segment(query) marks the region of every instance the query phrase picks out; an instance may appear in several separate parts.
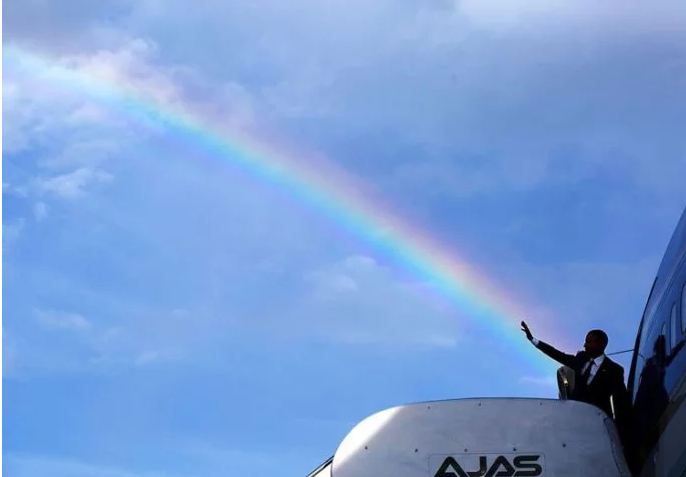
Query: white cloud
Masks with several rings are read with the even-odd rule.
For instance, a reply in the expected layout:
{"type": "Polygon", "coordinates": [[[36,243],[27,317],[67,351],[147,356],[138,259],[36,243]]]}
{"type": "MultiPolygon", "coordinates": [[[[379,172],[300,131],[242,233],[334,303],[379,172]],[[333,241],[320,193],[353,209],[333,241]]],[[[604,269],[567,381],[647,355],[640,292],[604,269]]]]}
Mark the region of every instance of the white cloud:
{"type": "Polygon", "coordinates": [[[112,175],[101,170],[83,167],[68,173],[62,174],[47,178],[38,178],[36,182],[38,189],[64,199],[75,199],[83,196],[86,192],[86,188],[94,184],[110,182],[112,179],[112,175]]]}
{"type": "Polygon", "coordinates": [[[423,283],[401,279],[391,270],[379,264],[371,257],[354,255],[306,274],[306,282],[310,287],[305,299],[296,303],[290,313],[294,316],[289,322],[295,327],[289,331],[298,333],[303,337],[315,337],[341,343],[360,345],[412,346],[423,346],[433,348],[455,347],[459,340],[458,330],[460,326],[457,317],[451,308],[445,307],[442,299],[432,294],[423,283]]]}
{"type": "Polygon", "coordinates": [[[2,182],[2,190],[3,194],[11,195],[20,198],[26,198],[29,194],[28,187],[22,186],[15,186],[8,182],[2,182]]]}
{"type": "Polygon", "coordinates": [[[56,310],[48,310],[36,309],[34,312],[35,316],[40,324],[47,328],[58,329],[62,329],[74,331],[86,331],[92,328],[91,322],[79,313],[56,310]]]}
{"type": "Polygon", "coordinates": [[[46,331],[53,332],[48,343],[41,343],[35,330],[31,333],[9,333],[5,336],[12,336],[10,344],[11,356],[7,364],[11,369],[13,378],[37,372],[64,373],[81,372],[96,373],[107,372],[113,369],[128,369],[162,364],[179,361],[188,357],[188,352],[204,340],[210,339],[210,333],[197,331],[198,321],[191,319],[186,311],[173,310],[164,316],[141,315],[132,310],[120,311],[127,316],[135,316],[132,320],[121,319],[112,322],[105,313],[97,323],[78,312],[62,310],[37,308],[32,311],[33,322],[46,331]],[[70,333],[53,334],[59,331],[70,333]]]}
{"type": "MultiPolygon", "coordinates": [[[[30,139],[30,113],[26,107],[19,107],[18,104],[21,90],[17,80],[11,77],[10,73],[4,72],[2,92],[3,112],[6,118],[13,118],[9,121],[5,120],[3,124],[2,140],[3,144],[3,154],[9,154],[21,152],[29,147],[30,139]]],[[[4,70],[7,71],[7,65],[4,70]]]]}
{"type": "Polygon", "coordinates": [[[49,210],[48,206],[43,202],[36,202],[33,207],[33,212],[34,218],[37,222],[41,222],[47,217],[49,210]]]}
{"type": "MultiPolygon", "coordinates": [[[[129,139],[124,129],[120,129],[113,134],[109,134],[105,137],[91,137],[99,135],[95,133],[86,137],[75,137],[61,145],[60,151],[40,159],[39,167],[51,170],[62,170],[81,167],[92,168],[100,167],[110,161],[115,160],[120,156],[123,143],[127,143],[129,139]]],[[[100,124],[106,126],[107,122],[100,123],[94,117],[92,122],[84,117],[80,117],[79,121],[74,121],[74,129],[87,124],[100,124]]],[[[100,134],[111,126],[107,126],[100,129],[100,134]]],[[[69,124],[72,121],[65,121],[69,124]]]]}
{"type": "Polygon", "coordinates": [[[92,54],[76,55],[66,58],[65,66],[81,75],[94,78],[107,84],[117,85],[124,90],[139,92],[141,97],[152,97],[157,101],[165,104],[172,103],[178,98],[179,90],[173,79],[162,71],[154,67],[148,60],[156,53],[156,44],[140,38],[134,38],[117,50],[101,50],[92,54]]]}
{"type": "Polygon", "coordinates": [[[345,268],[350,270],[354,272],[362,270],[368,270],[376,268],[378,266],[377,262],[373,257],[362,255],[354,255],[347,257],[343,260],[343,264],[345,268]]]}
{"type": "MultiPolygon", "coordinates": [[[[163,65],[158,63],[159,55],[158,48],[154,42],[140,38],[133,38],[115,49],[103,49],[93,53],[67,56],[61,59],[57,59],[56,63],[84,77],[93,78],[105,85],[110,85],[120,93],[124,93],[144,102],[159,105],[166,109],[179,113],[188,113],[209,123],[214,127],[245,127],[254,121],[253,99],[248,90],[238,83],[229,81],[221,82],[210,81],[192,68],[184,65],[163,65]]],[[[80,108],[70,114],[69,120],[100,120],[104,113],[100,107],[91,104],[80,108]]],[[[147,125],[156,130],[157,125],[153,121],[147,125]]]]}
{"type": "Polygon", "coordinates": [[[135,357],[134,362],[135,366],[144,366],[154,364],[167,362],[177,360],[179,357],[175,354],[167,351],[157,350],[149,350],[141,353],[135,357]]]}
{"type": "MultiPolygon", "coordinates": [[[[6,121],[3,125],[3,153],[10,155],[36,150],[40,151],[40,156],[63,145],[92,141],[89,136],[96,138],[102,143],[108,142],[104,138],[112,136],[112,129],[108,135],[103,132],[103,128],[118,128],[121,134],[123,123],[111,111],[101,110],[101,114],[96,118],[94,114],[87,115],[84,111],[93,108],[84,96],[82,91],[75,91],[45,80],[45,72],[40,75],[17,60],[8,60],[3,72],[8,82],[14,85],[8,94],[3,87],[3,114],[12,121],[6,121]]],[[[24,169],[32,164],[24,162],[24,169]]],[[[110,144],[116,145],[116,141],[109,140],[110,144]]]]}
{"type": "MultiPolygon", "coordinates": [[[[76,198],[84,194],[87,185],[113,179],[105,170],[107,163],[119,159],[124,149],[145,139],[147,135],[159,132],[161,126],[157,118],[129,115],[98,100],[89,88],[74,87],[72,82],[52,78],[73,74],[109,91],[134,97],[155,109],[160,108],[180,114],[187,113],[217,128],[240,129],[251,126],[254,118],[252,93],[238,83],[210,81],[191,68],[181,65],[161,66],[157,61],[157,48],[153,42],[134,37],[115,48],[42,59],[39,75],[25,58],[32,53],[11,46],[3,91],[4,115],[12,120],[6,122],[3,136],[6,155],[34,151],[34,163],[23,164],[22,168],[28,170],[34,167],[60,173],[49,177],[40,177],[37,181],[39,191],[51,193],[61,198],[76,198]]],[[[5,191],[16,192],[27,188],[27,184],[14,184],[5,191]]]]}
{"type": "Polygon", "coordinates": [[[523,376],[519,378],[519,384],[523,386],[529,386],[531,385],[557,391],[558,386],[557,385],[556,376],[523,376]]]}
{"type": "Polygon", "coordinates": [[[3,220],[3,246],[11,244],[17,240],[18,240],[24,230],[26,223],[26,219],[22,218],[19,218],[7,223],[3,220]]]}
{"type": "Polygon", "coordinates": [[[349,260],[356,260],[356,258],[352,258],[344,260],[344,268],[347,270],[335,271],[330,270],[324,271],[316,271],[309,273],[306,277],[313,287],[313,296],[320,300],[327,301],[336,299],[342,295],[345,295],[359,291],[359,285],[357,280],[350,275],[355,273],[355,267],[350,264],[349,260]]]}

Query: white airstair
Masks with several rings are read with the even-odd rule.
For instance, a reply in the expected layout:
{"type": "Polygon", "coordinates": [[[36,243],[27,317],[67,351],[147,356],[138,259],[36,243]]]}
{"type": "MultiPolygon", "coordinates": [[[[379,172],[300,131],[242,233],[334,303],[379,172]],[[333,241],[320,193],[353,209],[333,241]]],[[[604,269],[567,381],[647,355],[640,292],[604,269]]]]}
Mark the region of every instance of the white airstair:
{"type": "Polygon", "coordinates": [[[630,477],[613,421],[598,408],[581,402],[566,400],[505,398],[487,398],[438,401],[399,406],[376,413],[360,422],[343,440],[333,456],[312,472],[307,477],[551,477],[630,477]]]}

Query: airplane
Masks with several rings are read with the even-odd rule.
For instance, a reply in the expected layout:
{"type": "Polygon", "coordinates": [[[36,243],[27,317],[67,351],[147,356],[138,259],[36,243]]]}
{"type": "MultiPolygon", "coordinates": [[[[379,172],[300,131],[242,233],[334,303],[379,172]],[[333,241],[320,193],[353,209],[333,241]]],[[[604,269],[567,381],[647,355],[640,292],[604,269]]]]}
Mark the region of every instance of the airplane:
{"type": "Polygon", "coordinates": [[[628,390],[633,406],[632,429],[628,450],[623,447],[612,418],[599,409],[587,403],[565,399],[569,384],[562,369],[557,371],[561,399],[503,398],[476,398],[423,402],[393,407],[371,415],[356,425],[342,441],[333,455],[310,473],[306,477],[538,477],[686,477],[686,360],[686,234],[686,210],[684,210],[658,269],[638,329],[628,379],[628,390]],[[624,454],[630,456],[630,466],[624,454]]]}
{"type": "Polygon", "coordinates": [[[640,477],[686,477],[686,408],[683,404],[686,397],[686,351],[682,351],[686,338],[686,214],[685,210],[670,240],[651,289],[637,333],[628,380],[628,389],[632,400],[635,425],[634,434],[640,477]]]}

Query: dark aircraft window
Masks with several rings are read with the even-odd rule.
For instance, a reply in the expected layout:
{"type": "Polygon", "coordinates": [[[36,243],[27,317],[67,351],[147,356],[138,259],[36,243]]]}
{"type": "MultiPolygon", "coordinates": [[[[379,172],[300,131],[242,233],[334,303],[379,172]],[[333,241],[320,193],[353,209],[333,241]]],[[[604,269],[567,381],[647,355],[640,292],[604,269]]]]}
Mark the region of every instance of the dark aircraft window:
{"type": "Polygon", "coordinates": [[[675,303],[672,307],[670,317],[670,349],[676,349],[677,340],[679,333],[677,321],[677,304],[675,303]]]}
{"type": "Polygon", "coordinates": [[[686,285],[685,283],[683,289],[682,287],[681,300],[681,326],[682,334],[686,334],[686,285]]]}

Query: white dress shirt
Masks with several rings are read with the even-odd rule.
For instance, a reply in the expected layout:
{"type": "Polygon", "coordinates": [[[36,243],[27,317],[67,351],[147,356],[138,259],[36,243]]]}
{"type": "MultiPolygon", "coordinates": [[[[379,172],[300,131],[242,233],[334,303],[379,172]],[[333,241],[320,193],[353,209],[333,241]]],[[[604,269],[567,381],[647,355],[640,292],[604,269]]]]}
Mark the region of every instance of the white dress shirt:
{"type": "Polygon", "coordinates": [[[605,358],[605,354],[603,354],[593,359],[588,361],[584,366],[581,373],[582,375],[588,370],[588,366],[592,366],[587,382],[587,385],[592,382],[599,368],[603,362],[605,358]]]}
{"type": "MultiPolygon", "coordinates": [[[[604,353],[602,355],[588,361],[583,367],[581,371],[582,376],[587,370],[589,365],[592,366],[586,385],[590,384],[593,380],[599,368],[603,362],[605,358],[604,353]]],[[[535,338],[532,338],[531,341],[534,346],[538,347],[539,340],[535,338]]]]}

